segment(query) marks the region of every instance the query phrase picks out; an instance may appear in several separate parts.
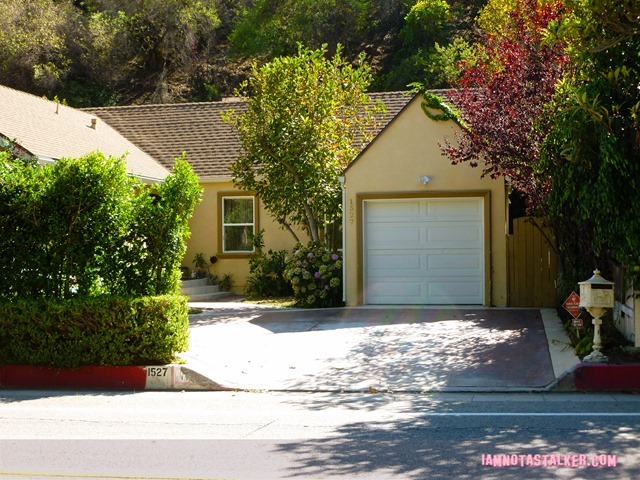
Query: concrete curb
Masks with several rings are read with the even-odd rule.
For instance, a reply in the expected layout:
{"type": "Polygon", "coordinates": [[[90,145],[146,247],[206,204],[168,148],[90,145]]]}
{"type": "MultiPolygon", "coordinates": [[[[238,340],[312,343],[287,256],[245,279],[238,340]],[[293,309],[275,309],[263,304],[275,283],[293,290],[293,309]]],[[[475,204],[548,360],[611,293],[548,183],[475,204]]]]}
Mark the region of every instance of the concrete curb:
{"type": "Polygon", "coordinates": [[[0,366],[0,388],[35,389],[94,389],[117,390],[158,390],[173,391],[178,390],[225,391],[233,389],[222,386],[189,368],[183,365],[143,366],[90,366],[75,368],[63,368],[17,365],[0,366]]]}
{"type": "MultiPolygon", "coordinates": [[[[212,379],[219,376],[193,357],[182,364],[143,366],[89,366],[71,369],[16,365],[0,365],[0,388],[33,389],[72,389],[192,391],[231,391],[248,389],[233,382],[219,383],[212,379]]],[[[538,387],[456,387],[424,388],[404,393],[459,392],[523,392],[596,391],[640,391],[640,364],[625,365],[591,364],[580,363],[579,359],[568,346],[568,340],[555,309],[540,309],[544,326],[555,379],[549,385],[538,387]]],[[[346,390],[340,388],[332,389],[322,388],[307,390],[289,389],[285,388],[271,391],[341,392],[346,390]]],[[[364,390],[354,390],[353,392],[371,393],[365,386],[364,390]]],[[[231,308],[238,308],[238,304],[231,304],[231,308]]],[[[380,392],[384,393],[385,389],[381,387],[380,392]]],[[[256,306],[249,306],[250,311],[256,306]]]]}
{"type": "MultiPolygon", "coordinates": [[[[228,391],[243,390],[241,386],[231,387],[222,385],[184,365],[172,364],[161,366],[90,366],[75,368],[62,368],[16,365],[0,366],[0,388],[31,389],[85,389],[108,390],[211,391],[228,391]]],[[[458,392],[548,392],[587,391],[591,392],[640,391],[640,364],[618,365],[580,363],[564,373],[548,386],[540,388],[491,387],[424,389],[419,391],[406,393],[458,392]]],[[[331,391],[325,389],[307,391],[331,391]]],[[[335,392],[346,391],[338,388],[335,392]]]]}

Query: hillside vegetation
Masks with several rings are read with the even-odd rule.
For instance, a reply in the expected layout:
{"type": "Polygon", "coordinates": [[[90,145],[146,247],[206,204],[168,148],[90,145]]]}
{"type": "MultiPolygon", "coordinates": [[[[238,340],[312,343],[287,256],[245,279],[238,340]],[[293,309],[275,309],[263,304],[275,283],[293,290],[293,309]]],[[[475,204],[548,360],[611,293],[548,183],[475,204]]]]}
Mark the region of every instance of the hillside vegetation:
{"type": "Polygon", "coordinates": [[[248,74],[252,62],[262,63],[278,56],[296,54],[299,42],[313,50],[327,43],[329,53],[335,52],[337,44],[343,45],[345,58],[354,59],[363,51],[375,75],[374,89],[379,91],[405,89],[409,83],[420,81],[432,88],[448,86],[455,79],[457,62],[474,40],[474,19],[487,0],[73,0],[3,0],[0,4],[0,84],[52,98],[57,97],[75,107],[215,100],[230,94],[248,74]]]}

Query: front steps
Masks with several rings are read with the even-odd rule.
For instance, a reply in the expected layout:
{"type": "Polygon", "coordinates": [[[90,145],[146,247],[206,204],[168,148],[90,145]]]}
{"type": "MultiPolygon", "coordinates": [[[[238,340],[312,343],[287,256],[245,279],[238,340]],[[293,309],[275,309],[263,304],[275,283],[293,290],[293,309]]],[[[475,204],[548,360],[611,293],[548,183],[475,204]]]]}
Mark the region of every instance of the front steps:
{"type": "Polygon", "coordinates": [[[182,280],[180,292],[182,295],[187,296],[190,302],[203,302],[216,300],[230,295],[230,292],[221,292],[218,286],[208,284],[206,278],[202,278],[200,279],[192,279],[182,280]]]}

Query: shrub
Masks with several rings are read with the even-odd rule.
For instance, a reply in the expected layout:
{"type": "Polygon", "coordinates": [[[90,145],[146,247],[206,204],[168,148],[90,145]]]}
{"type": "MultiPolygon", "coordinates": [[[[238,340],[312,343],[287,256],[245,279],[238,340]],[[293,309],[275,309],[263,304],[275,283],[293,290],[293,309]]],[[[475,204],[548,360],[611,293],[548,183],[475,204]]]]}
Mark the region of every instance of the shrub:
{"type": "Polygon", "coordinates": [[[263,297],[279,297],[293,295],[293,290],[291,285],[284,276],[286,265],[287,250],[274,251],[270,249],[266,254],[261,250],[264,246],[262,237],[263,233],[262,231],[254,236],[253,242],[257,252],[251,256],[249,262],[249,267],[250,273],[245,290],[247,294],[263,297]]]}
{"type": "Polygon", "coordinates": [[[307,247],[297,243],[291,256],[287,258],[286,263],[285,277],[292,285],[297,306],[309,308],[324,308],[342,305],[342,259],[340,254],[327,248],[324,244],[317,242],[311,242],[307,247]]]}
{"type": "Polygon", "coordinates": [[[0,298],[67,298],[108,294],[139,296],[173,294],[179,291],[180,266],[189,234],[188,221],[201,194],[198,179],[185,159],[177,159],[173,171],[162,184],[147,187],[127,175],[124,158],[107,158],[98,152],[76,159],[65,158],[46,168],[15,158],[0,147],[0,240],[0,298]]]}
{"type": "Polygon", "coordinates": [[[61,300],[56,299],[38,300],[21,299],[0,303],[0,364],[16,364],[63,367],[75,367],[87,365],[138,365],[170,363],[175,360],[175,353],[188,349],[188,312],[186,297],[176,295],[132,298],[116,297],[92,297],[61,300]]]}
{"type": "Polygon", "coordinates": [[[230,273],[226,273],[222,275],[222,276],[217,282],[218,287],[222,291],[231,291],[233,287],[233,275],[230,273]]]}

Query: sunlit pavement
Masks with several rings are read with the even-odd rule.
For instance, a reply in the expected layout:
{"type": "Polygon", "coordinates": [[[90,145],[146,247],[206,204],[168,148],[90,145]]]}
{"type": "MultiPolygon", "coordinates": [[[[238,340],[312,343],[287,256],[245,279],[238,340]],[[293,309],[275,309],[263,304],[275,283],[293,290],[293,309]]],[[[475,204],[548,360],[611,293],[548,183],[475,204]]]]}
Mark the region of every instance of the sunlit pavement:
{"type": "Polygon", "coordinates": [[[411,392],[438,391],[537,391],[554,384],[561,375],[580,362],[566,347],[568,340],[553,309],[512,309],[445,307],[419,308],[355,308],[312,310],[278,310],[232,302],[191,305],[207,309],[190,317],[191,331],[190,350],[183,355],[187,367],[225,387],[250,390],[411,392]]]}

